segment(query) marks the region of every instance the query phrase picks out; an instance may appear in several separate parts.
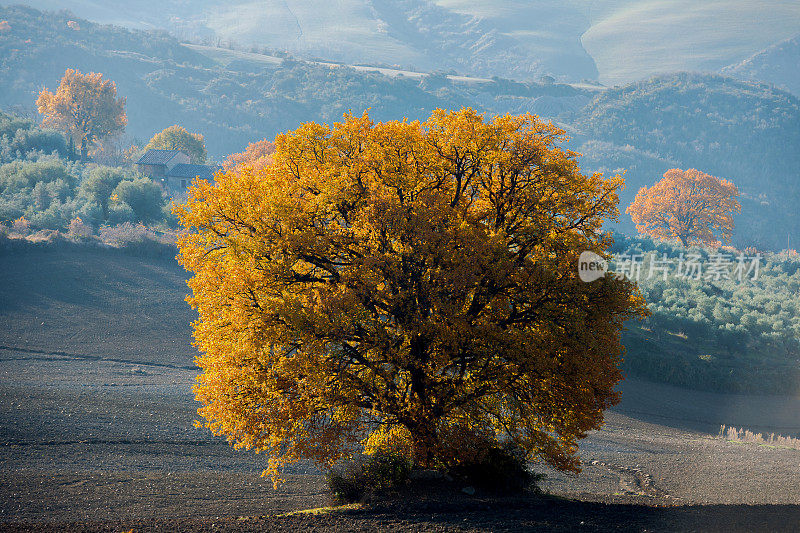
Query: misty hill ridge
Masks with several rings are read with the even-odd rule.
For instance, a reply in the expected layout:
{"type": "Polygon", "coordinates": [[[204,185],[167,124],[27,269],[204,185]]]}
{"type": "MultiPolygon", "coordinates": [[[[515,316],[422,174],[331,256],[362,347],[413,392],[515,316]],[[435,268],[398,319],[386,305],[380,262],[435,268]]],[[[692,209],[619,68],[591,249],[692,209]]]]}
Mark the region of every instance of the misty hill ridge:
{"type": "MultiPolygon", "coordinates": [[[[537,79],[547,73],[562,81],[597,80],[609,85],[622,84],[654,74],[680,70],[718,70],[796,33],[800,23],[800,4],[793,0],[698,2],[691,0],[601,0],[597,1],[509,0],[280,0],[252,0],[173,2],[107,0],[101,3],[90,0],[26,0],[26,5],[49,10],[69,9],[82,18],[136,28],[166,30],[179,38],[215,44],[221,41],[288,51],[305,59],[321,58],[349,63],[389,66],[426,71],[453,69],[464,75],[489,77],[494,75],[521,80],[537,79]]],[[[0,5],[15,3],[19,0],[0,0],[0,5]]]]}
{"type": "Polygon", "coordinates": [[[757,53],[741,62],[721,69],[723,74],[742,79],[771,83],[796,95],[800,95],[800,33],[798,35],[775,44],[757,53]]]}
{"type": "MultiPolygon", "coordinates": [[[[576,132],[590,139],[581,150],[587,167],[607,171],[626,169],[626,187],[621,196],[621,207],[630,204],[640,187],[653,185],[669,167],[695,168],[735,182],[742,196],[742,213],[735,218],[737,227],[734,239],[735,245],[779,249],[785,248],[787,232],[797,239],[800,215],[796,208],[800,193],[800,99],[788,93],[762,83],[742,81],[714,74],[678,73],[652,78],[601,93],[587,106],[569,118],[576,132]]],[[[630,219],[623,214],[621,228],[629,232],[635,231],[630,219]]]]}

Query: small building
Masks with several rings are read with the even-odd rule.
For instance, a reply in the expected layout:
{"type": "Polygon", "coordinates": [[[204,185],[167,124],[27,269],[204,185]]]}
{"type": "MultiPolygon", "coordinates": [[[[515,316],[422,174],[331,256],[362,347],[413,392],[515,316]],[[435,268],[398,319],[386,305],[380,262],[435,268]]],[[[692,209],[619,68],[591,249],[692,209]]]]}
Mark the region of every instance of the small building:
{"type": "Polygon", "coordinates": [[[214,175],[221,167],[214,165],[205,165],[191,164],[189,156],[178,150],[158,150],[150,149],[136,163],[139,171],[153,180],[161,184],[166,189],[170,191],[183,191],[191,184],[192,180],[198,177],[213,182],[214,175]]]}
{"type": "Polygon", "coordinates": [[[168,189],[175,190],[183,190],[187,188],[196,177],[213,183],[215,174],[221,167],[214,165],[203,165],[179,163],[170,169],[167,173],[164,179],[164,184],[168,189]]]}
{"type": "Polygon", "coordinates": [[[189,164],[190,160],[189,156],[178,150],[161,150],[149,149],[136,163],[138,171],[156,181],[160,180],[166,177],[167,173],[178,164],[189,164]]]}

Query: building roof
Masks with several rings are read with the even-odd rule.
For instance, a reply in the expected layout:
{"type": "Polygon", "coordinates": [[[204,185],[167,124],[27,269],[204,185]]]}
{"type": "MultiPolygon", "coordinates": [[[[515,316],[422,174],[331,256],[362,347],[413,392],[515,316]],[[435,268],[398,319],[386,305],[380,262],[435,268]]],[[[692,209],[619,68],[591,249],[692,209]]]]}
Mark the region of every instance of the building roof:
{"type": "Polygon", "coordinates": [[[171,150],[149,149],[135,164],[150,165],[165,165],[177,155],[183,153],[178,150],[171,150]]]}
{"type": "Polygon", "coordinates": [[[167,172],[166,176],[169,177],[193,179],[196,177],[207,180],[213,180],[215,174],[221,167],[213,165],[181,164],[176,165],[170,170],[167,172]]]}

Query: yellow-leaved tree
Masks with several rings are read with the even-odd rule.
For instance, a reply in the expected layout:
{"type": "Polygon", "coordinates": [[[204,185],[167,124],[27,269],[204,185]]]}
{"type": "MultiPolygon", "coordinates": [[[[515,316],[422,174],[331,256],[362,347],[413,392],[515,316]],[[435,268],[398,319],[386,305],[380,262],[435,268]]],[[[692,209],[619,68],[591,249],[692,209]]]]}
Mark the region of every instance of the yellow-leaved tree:
{"type": "Polygon", "coordinates": [[[694,243],[714,244],[720,240],[729,244],[734,229],[733,214],[740,212],[741,208],[737,199],[738,189],[734,184],[694,169],[685,170],[672,169],[667,171],[662,179],[650,188],[644,187],[639,190],[634,201],[626,210],[636,225],[638,231],[662,239],[679,239],[684,246],[694,243]]]}
{"type": "Polygon", "coordinates": [[[356,450],[374,451],[383,447],[406,455],[419,467],[449,468],[474,459],[509,439],[528,454],[561,469],[578,470],[577,441],[602,424],[604,410],[617,402],[623,321],[647,313],[636,285],[609,274],[592,284],[578,280],[578,254],[589,249],[606,257],[611,237],[600,228],[606,219],[616,216],[620,178],[581,174],[574,153],[560,147],[564,132],[532,115],[496,117],[489,122],[469,108],[457,112],[435,111],[428,121],[372,123],[366,114],[330,126],[311,123],[277,137],[270,164],[220,174],[214,185],[199,181],[176,212],[186,230],[179,241],[180,261],[192,273],[190,303],[200,312],[194,331],[202,372],[194,389],[206,427],[239,446],[269,454],[268,474],[277,480],[281,465],[308,458],[326,465],[356,450]]]}
{"type": "Polygon", "coordinates": [[[205,163],[207,157],[207,153],[203,134],[191,133],[184,128],[178,125],[173,125],[154,135],[150,140],[143,150],[157,149],[166,150],[178,150],[183,152],[189,156],[191,163],[196,164],[201,164],[205,163]]]}
{"type": "Polygon", "coordinates": [[[80,146],[81,158],[87,160],[89,148],[102,139],[122,132],[127,124],[127,117],[125,113],[125,97],[117,98],[116,84],[112,81],[103,79],[102,74],[92,72],[85,75],[74,69],[67,69],[55,93],[42,89],[36,102],[39,113],[44,115],[43,124],[65,132],[74,142],[80,146]]]}

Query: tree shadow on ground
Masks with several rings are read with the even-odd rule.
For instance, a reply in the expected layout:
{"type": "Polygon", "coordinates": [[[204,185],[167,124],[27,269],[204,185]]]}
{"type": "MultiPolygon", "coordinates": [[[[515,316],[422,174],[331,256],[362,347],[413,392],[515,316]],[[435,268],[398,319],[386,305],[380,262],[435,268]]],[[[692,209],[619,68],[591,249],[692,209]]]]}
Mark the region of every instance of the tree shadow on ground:
{"type": "Polygon", "coordinates": [[[686,531],[721,532],[796,531],[800,522],[800,505],[710,505],[656,506],[636,504],[592,502],[543,496],[501,498],[458,498],[454,501],[424,499],[420,501],[407,500],[369,505],[362,508],[343,511],[250,517],[225,517],[196,519],[118,520],[105,522],[37,523],[0,523],[0,531],[16,532],[49,530],[70,531],[116,531],[132,529],[138,531],[180,531],[184,532],[207,531],[282,533],[292,531],[353,531],[357,532],[388,531],[440,532],[451,531],[525,531],[588,532],[635,531],[639,532],[686,531]]]}

